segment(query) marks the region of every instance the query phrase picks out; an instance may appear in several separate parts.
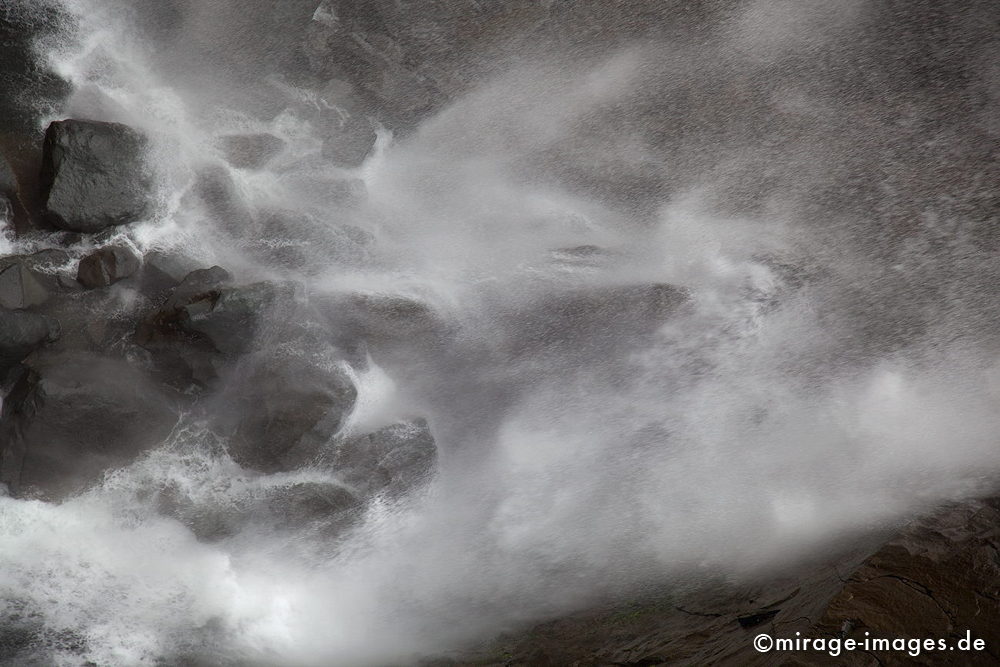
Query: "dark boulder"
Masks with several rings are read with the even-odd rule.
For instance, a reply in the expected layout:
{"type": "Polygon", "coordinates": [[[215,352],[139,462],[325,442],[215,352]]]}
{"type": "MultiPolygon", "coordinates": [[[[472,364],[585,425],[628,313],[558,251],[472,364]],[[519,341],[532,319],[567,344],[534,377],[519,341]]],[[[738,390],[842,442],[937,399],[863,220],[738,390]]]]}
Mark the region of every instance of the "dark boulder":
{"type": "Polygon", "coordinates": [[[212,293],[217,292],[230,283],[232,279],[231,274],[220,266],[214,266],[206,269],[197,269],[188,273],[173,290],[165,305],[165,309],[176,309],[212,293]]]}
{"type": "Polygon", "coordinates": [[[146,161],[147,138],[124,124],[70,119],[51,123],[45,135],[41,180],[43,204],[52,223],[63,229],[87,233],[97,232],[111,226],[134,222],[147,216],[150,211],[152,181],[146,161]]]}
{"type": "MultiPolygon", "coordinates": [[[[182,390],[205,387],[217,379],[221,364],[218,353],[211,341],[201,334],[183,328],[181,324],[181,308],[196,300],[216,298],[220,290],[232,280],[230,274],[219,266],[189,272],[179,283],[167,292],[157,310],[149,314],[139,323],[135,335],[135,341],[152,355],[152,360],[163,381],[182,390]]],[[[173,267],[166,263],[167,270],[173,267]]]]}
{"type": "Polygon", "coordinates": [[[241,354],[253,348],[265,322],[270,318],[280,322],[294,310],[301,296],[301,286],[296,283],[261,282],[238,287],[224,288],[195,296],[185,304],[177,306],[178,324],[183,330],[200,335],[212,343],[215,349],[224,354],[241,354]]]}
{"type": "Polygon", "coordinates": [[[43,304],[48,298],[48,293],[41,283],[37,279],[26,261],[17,261],[0,269],[0,307],[12,310],[23,309],[43,304]]]}
{"type": "Polygon", "coordinates": [[[124,361],[84,352],[70,352],[34,357],[25,363],[26,369],[5,401],[3,419],[3,453],[0,462],[0,479],[15,493],[58,498],[98,481],[109,470],[126,464],[148,448],[160,443],[170,432],[176,420],[170,398],[141,372],[124,361]]]}
{"type": "Polygon", "coordinates": [[[353,407],[357,393],[352,381],[341,368],[320,366],[314,361],[297,355],[269,354],[248,359],[227,380],[228,390],[216,412],[233,423],[230,451],[231,456],[244,467],[270,472],[293,469],[307,462],[315,454],[317,445],[333,436],[339,429],[345,417],[353,407]]]}
{"type": "Polygon", "coordinates": [[[285,143],[282,139],[266,133],[258,134],[236,135],[223,136],[217,141],[227,162],[237,168],[253,170],[262,168],[285,148],[285,143]]]}
{"type": "Polygon", "coordinates": [[[10,367],[19,362],[34,350],[49,342],[53,342],[59,337],[60,329],[57,321],[49,317],[35,313],[18,311],[0,310],[0,370],[10,367]]]}
{"type": "Polygon", "coordinates": [[[290,282],[263,282],[230,287],[231,277],[221,266],[193,271],[173,289],[162,304],[138,325],[135,342],[153,354],[153,362],[169,384],[182,389],[205,387],[214,382],[224,368],[233,364],[242,356],[257,349],[265,349],[298,334],[303,323],[300,318],[303,301],[302,285],[290,282]]]}
{"type": "Polygon", "coordinates": [[[328,463],[342,479],[364,493],[375,493],[385,489],[395,492],[400,492],[426,481],[433,472],[437,458],[436,443],[425,419],[415,419],[394,424],[370,433],[345,438],[336,443],[333,454],[328,463]]]}
{"type": "Polygon", "coordinates": [[[78,267],[77,280],[87,288],[105,287],[135,274],[141,268],[141,260],[137,254],[129,248],[124,246],[113,246],[99,249],[81,260],[78,267]]]}

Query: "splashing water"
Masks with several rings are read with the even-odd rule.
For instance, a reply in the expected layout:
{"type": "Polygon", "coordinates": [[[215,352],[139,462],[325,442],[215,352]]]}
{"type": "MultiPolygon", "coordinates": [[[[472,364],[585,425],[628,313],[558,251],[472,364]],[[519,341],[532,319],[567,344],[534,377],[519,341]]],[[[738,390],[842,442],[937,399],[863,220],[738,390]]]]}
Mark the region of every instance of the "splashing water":
{"type": "MultiPolygon", "coordinates": [[[[59,504],[0,497],[0,617],[35,634],[39,659],[57,664],[140,665],[197,657],[212,664],[381,664],[447,649],[507,628],[681,576],[743,576],[953,499],[988,490],[1000,469],[997,328],[989,314],[995,258],[966,233],[941,233],[942,218],[975,236],[959,207],[914,212],[902,242],[894,237],[879,206],[899,208],[909,195],[888,193],[871,207],[830,195],[865,154],[880,164],[936,113],[932,99],[917,89],[902,104],[841,98],[811,77],[824,54],[878,19],[866,2],[828,22],[821,3],[758,2],[716,18],[708,40],[636,41],[568,63],[560,52],[539,63],[529,54],[506,60],[404,137],[381,128],[375,150],[358,169],[334,166],[321,155],[317,115],[339,103],[284,75],[276,63],[281,44],[299,39],[290,16],[310,16],[315,2],[234,2],[121,3],[67,0],[69,35],[39,46],[50,66],[74,86],[62,115],[128,122],[151,135],[161,197],[154,217],[123,233],[141,250],[170,250],[205,266],[220,263],[243,280],[293,278],[306,282],[310,300],[357,290],[418,298],[454,333],[445,349],[414,347],[374,354],[353,373],[360,397],[346,429],[371,430],[414,412],[429,415],[441,455],[433,483],[403,498],[376,497],[360,522],[333,537],[319,526],[283,526],[266,512],[270,489],[337,478],[315,469],[266,476],[240,469],[214,434],[194,417],[183,417],[167,442],[99,485],[59,504]],[[260,171],[234,169],[221,158],[219,137],[261,131],[283,139],[283,150],[260,171]],[[236,507],[249,517],[215,541],[198,540],[190,526],[236,507]],[[669,310],[621,305],[650,286],[672,285],[669,310]],[[188,503],[176,520],[159,511],[166,495],[188,503]],[[566,303],[589,304],[609,315],[594,323],[566,303]],[[222,204],[204,195],[206,180],[229,188],[222,204]],[[274,211],[286,222],[280,234],[261,232],[274,211]],[[276,248],[299,248],[296,264],[278,262],[276,248]],[[343,197],[356,180],[364,184],[364,198],[343,197]],[[898,117],[887,131],[882,116],[890,106],[898,117]],[[655,111],[668,122],[650,130],[655,111]]],[[[882,180],[886,191],[923,173],[920,161],[882,180]]]]}

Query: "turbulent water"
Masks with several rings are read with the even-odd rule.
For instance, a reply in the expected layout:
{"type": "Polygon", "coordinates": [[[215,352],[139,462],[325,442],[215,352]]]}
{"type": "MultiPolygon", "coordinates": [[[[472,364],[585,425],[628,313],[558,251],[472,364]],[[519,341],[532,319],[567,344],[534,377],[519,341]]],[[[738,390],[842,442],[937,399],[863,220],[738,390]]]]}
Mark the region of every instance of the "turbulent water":
{"type": "Polygon", "coordinates": [[[450,335],[444,347],[421,341],[344,356],[336,339],[307,352],[350,367],[360,398],[345,428],[360,432],[412,416],[427,416],[440,452],[435,478],[406,497],[374,499],[361,522],[340,538],[252,519],[225,540],[199,541],[184,522],[164,516],[146,491],[170,486],[200,507],[226,507],[266,497],[268,489],[332,476],[318,469],[266,475],[242,470],[197,415],[183,416],[166,443],[87,491],[60,504],[0,497],[0,605],[40,631],[39,664],[134,665],[200,660],[208,664],[380,664],[440,653],[523,623],[669,582],[745,576],[911,516],[936,503],[987,490],[1000,469],[1000,366],[997,362],[995,165],[986,156],[996,140],[997,69],[973,18],[946,16],[932,43],[891,3],[759,0],[716,9],[675,33],[569,44],[542,41],[474,69],[462,91],[410,129],[380,129],[375,150],[358,169],[334,166],[321,152],[320,125],[339,100],[296,78],[292,51],[317,2],[65,0],[64,28],[36,44],[41,59],[73,87],[55,116],[123,121],[150,134],[159,182],[156,215],[118,234],[140,250],[177,252],[196,266],[223,265],[243,281],[286,277],[303,281],[310,304],[357,289],[425,301],[450,335]],[[621,311],[597,323],[559,306],[577,298],[617,300],[634,285],[675,285],[677,303],[668,314],[621,311]],[[258,172],[230,168],[216,139],[245,132],[269,132],[286,141],[281,153],[258,172]],[[277,214],[281,233],[264,223],[277,214]]]}

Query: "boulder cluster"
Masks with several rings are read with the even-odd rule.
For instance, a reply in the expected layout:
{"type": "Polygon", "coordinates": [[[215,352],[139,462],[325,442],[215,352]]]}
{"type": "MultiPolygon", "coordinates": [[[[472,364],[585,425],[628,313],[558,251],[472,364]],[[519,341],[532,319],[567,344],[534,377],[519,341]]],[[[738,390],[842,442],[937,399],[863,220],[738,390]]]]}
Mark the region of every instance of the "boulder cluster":
{"type": "MultiPolygon", "coordinates": [[[[417,417],[368,433],[345,435],[343,427],[358,395],[343,352],[317,335],[303,285],[289,281],[240,282],[220,266],[193,268],[181,258],[154,251],[143,254],[118,228],[150,217],[155,199],[154,179],[146,159],[148,140],[140,132],[123,124],[70,119],[52,122],[44,137],[34,235],[46,237],[45,250],[0,258],[0,379],[3,399],[0,423],[0,478],[5,494],[58,500],[98,482],[107,474],[167,441],[185,418],[199,418],[227,444],[227,455],[252,475],[320,468],[341,483],[314,482],[278,487],[264,505],[284,522],[336,517],[339,526],[374,493],[394,493],[425,481],[433,472],[437,449],[426,420],[417,417]]],[[[237,508],[207,521],[204,508],[190,508],[190,500],[161,489],[158,504],[162,511],[186,522],[199,536],[210,540],[230,533],[259,508],[237,508]]],[[[265,138],[228,139],[231,160],[260,161],[276,146],[265,138]]],[[[0,180],[7,212],[25,198],[6,162],[0,162],[0,180]]],[[[357,324],[352,333],[364,337],[357,324]]]]}

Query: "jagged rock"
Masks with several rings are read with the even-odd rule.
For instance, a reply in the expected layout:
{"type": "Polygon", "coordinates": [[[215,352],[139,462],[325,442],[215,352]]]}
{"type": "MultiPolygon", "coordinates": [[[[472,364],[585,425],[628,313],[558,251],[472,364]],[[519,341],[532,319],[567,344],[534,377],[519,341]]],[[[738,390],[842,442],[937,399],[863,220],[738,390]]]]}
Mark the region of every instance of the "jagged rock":
{"type": "Polygon", "coordinates": [[[127,463],[140,453],[162,441],[170,431],[177,418],[169,397],[142,373],[124,361],[84,352],[67,352],[36,357],[24,363],[27,368],[4,403],[4,433],[2,459],[0,463],[0,480],[9,485],[14,493],[39,493],[46,497],[57,498],[97,481],[108,470],[127,463]]]}
{"type": "Polygon", "coordinates": [[[88,288],[105,287],[130,276],[137,272],[141,265],[141,260],[137,254],[129,248],[124,246],[115,246],[102,248],[83,258],[79,263],[77,279],[81,284],[88,288]]]}
{"type": "Polygon", "coordinates": [[[259,134],[237,135],[222,136],[219,140],[219,145],[228,163],[237,168],[254,170],[259,169],[276,156],[284,149],[285,143],[282,139],[266,133],[259,134]]]}
{"type": "Polygon", "coordinates": [[[12,310],[22,309],[43,304],[48,298],[48,293],[35,277],[26,262],[19,261],[0,269],[0,307],[12,310]]]}
{"type": "Polygon", "coordinates": [[[228,382],[230,393],[225,398],[226,404],[219,407],[219,413],[231,412],[235,422],[229,452],[237,462],[246,467],[270,472],[295,468],[309,456],[320,432],[328,438],[334,435],[353,406],[357,393],[353,383],[342,369],[318,367],[315,362],[299,356],[285,355],[270,355],[248,360],[228,382]]]}
{"type": "Polygon", "coordinates": [[[53,122],[47,130],[43,147],[42,184],[42,199],[48,215],[54,225],[66,230],[89,233],[98,232],[110,226],[126,224],[142,219],[150,212],[151,181],[145,156],[147,141],[143,135],[123,124],[69,119],[53,122]]]}
{"type": "Polygon", "coordinates": [[[49,317],[35,313],[18,311],[0,310],[0,370],[9,367],[19,362],[34,350],[49,342],[53,342],[59,337],[60,329],[57,321],[49,317]]]}

